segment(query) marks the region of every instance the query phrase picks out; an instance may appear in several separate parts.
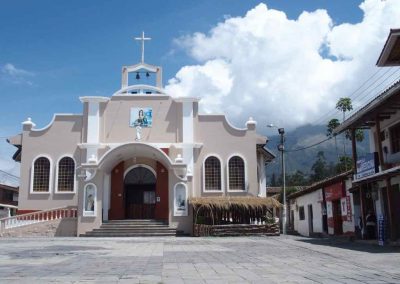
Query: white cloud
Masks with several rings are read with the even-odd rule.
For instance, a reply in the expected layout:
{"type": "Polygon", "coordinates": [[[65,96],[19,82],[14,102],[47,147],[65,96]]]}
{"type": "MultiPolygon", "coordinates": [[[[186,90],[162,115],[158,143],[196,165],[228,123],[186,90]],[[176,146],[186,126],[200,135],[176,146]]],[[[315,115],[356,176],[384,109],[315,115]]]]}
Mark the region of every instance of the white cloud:
{"type": "Polygon", "coordinates": [[[0,78],[1,78],[6,81],[9,82],[16,84],[26,84],[30,85],[34,84],[27,78],[34,76],[34,73],[26,70],[15,67],[13,64],[9,63],[5,64],[5,65],[1,66],[0,70],[2,75],[0,78]]]}
{"type": "Polygon", "coordinates": [[[332,110],[339,97],[347,96],[354,90],[374,71],[377,58],[391,28],[400,27],[400,0],[365,0],[360,6],[364,14],[362,22],[355,24],[334,24],[327,11],[323,10],[304,12],[295,20],[288,19],[284,12],[270,9],[264,4],[260,4],[241,17],[226,18],[224,22],[219,23],[206,34],[196,33],[177,39],[176,43],[185,49],[191,57],[198,61],[198,65],[186,66],[180,69],[174,78],[170,79],[166,88],[167,92],[174,96],[193,96],[202,98],[201,109],[206,112],[224,112],[234,122],[240,126],[251,116],[255,117],[261,125],[272,122],[290,128],[314,121],[324,113],[332,110]]]}

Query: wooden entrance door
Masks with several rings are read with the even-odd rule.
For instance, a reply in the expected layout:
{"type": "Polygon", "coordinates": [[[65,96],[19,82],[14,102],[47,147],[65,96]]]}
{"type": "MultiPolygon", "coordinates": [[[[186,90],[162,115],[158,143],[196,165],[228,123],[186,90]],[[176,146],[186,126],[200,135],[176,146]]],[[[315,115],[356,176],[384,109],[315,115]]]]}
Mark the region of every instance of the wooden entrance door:
{"type": "Polygon", "coordinates": [[[309,205],[308,206],[308,219],[309,233],[310,237],[314,232],[313,231],[313,215],[312,204],[311,204],[309,205]]]}
{"type": "Polygon", "coordinates": [[[156,177],[154,173],[150,167],[144,166],[136,166],[127,173],[124,180],[124,188],[125,210],[125,218],[130,219],[155,219],[156,194],[156,177]]]}
{"type": "Polygon", "coordinates": [[[340,200],[334,200],[336,201],[332,201],[333,220],[334,224],[334,235],[342,235],[343,233],[342,215],[341,212],[341,204],[340,200]]]}
{"type": "Polygon", "coordinates": [[[136,185],[126,185],[125,191],[126,193],[125,199],[126,203],[125,208],[127,209],[125,214],[127,219],[155,219],[155,205],[156,201],[155,192],[155,185],[142,185],[138,184],[136,185]]]}

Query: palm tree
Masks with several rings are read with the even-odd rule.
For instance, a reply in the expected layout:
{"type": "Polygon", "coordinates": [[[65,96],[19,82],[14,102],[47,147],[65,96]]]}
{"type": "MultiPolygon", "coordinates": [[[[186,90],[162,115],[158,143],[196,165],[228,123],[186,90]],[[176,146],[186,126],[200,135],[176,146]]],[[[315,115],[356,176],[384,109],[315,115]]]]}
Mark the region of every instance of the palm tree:
{"type": "Polygon", "coordinates": [[[325,134],[329,137],[334,137],[336,153],[337,155],[337,162],[339,162],[339,155],[338,151],[337,144],[336,134],[333,133],[334,129],[340,125],[340,123],[338,119],[332,119],[328,122],[327,127],[327,134],[325,134]]]}
{"type": "MultiPolygon", "coordinates": [[[[353,108],[351,99],[347,97],[343,97],[345,98],[340,98],[336,105],[336,109],[337,109],[343,113],[343,119],[342,124],[345,120],[345,114],[347,111],[351,111],[353,108]]],[[[343,139],[343,144],[344,156],[346,156],[345,139],[343,139]]]]}
{"type": "Polygon", "coordinates": [[[351,111],[353,109],[352,104],[352,102],[350,98],[346,97],[344,98],[340,98],[336,105],[336,109],[340,110],[343,114],[343,121],[341,122],[344,122],[345,118],[345,114],[347,111],[351,111]]]}
{"type": "MultiPolygon", "coordinates": [[[[364,133],[362,129],[356,129],[355,132],[355,140],[358,142],[362,142],[364,139],[364,133]]],[[[349,140],[351,141],[352,140],[351,133],[350,131],[346,131],[345,133],[345,137],[349,140]]]]}

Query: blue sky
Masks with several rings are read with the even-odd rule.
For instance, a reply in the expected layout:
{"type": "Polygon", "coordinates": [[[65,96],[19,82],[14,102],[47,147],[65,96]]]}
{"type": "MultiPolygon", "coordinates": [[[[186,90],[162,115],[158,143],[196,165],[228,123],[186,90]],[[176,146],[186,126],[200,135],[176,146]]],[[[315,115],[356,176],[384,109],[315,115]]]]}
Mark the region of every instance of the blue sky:
{"type": "MultiPolygon", "coordinates": [[[[362,1],[348,0],[309,0],[231,1],[224,0],[196,1],[72,1],[6,1],[2,0],[0,12],[0,93],[2,100],[0,107],[2,118],[0,122],[0,136],[8,136],[20,132],[21,122],[30,116],[39,127],[43,127],[51,120],[53,113],[81,113],[81,105],[77,97],[93,95],[108,96],[120,88],[120,76],[121,66],[136,63],[140,58],[140,44],[131,39],[143,30],[153,39],[146,45],[145,62],[163,66],[164,70],[164,85],[184,66],[188,66],[205,64],[206,60],[200,60],[191,54],[191,47],[183,47],[175,40],[187,36],[191,37],[198,32],[208,35],[211,29],[224,22],[230,17],[244,17],[247,12],[261,3],[266,3],[269,10],[274,9],[284,12],[289,19],[297,19],[303,11],[313,12],[318,9],[326,9],[334,26],[346,23],[358,23],[363,20],[364,15],[359,6],[362,1]]],[[[5,160],[13,152],[13,148],[0,143],[0,153],[5,160]]]]}

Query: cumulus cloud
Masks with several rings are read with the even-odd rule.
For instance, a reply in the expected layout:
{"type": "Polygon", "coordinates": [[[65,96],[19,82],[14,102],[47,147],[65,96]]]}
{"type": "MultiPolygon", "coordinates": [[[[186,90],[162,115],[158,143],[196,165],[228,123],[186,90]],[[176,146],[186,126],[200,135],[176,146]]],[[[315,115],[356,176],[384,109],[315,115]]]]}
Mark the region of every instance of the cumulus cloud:
{"type": "Polygon", "coordinates": [[[1,66],[0,70],[2,75],[1,78],[6,81],[9,82],[16,84],[26,84],[30,85],[34,84],[27,78],[34,76],[34,73],[26,70],[15,67],[12,63],[8,63],[2,66],[1,66]]]}
{"type": "Polygon", "coordinates": [[[236,124],[243,124],[249,116],[255,117],[261,125],[272,122],[290,128],[313,122],[323,114],[333,109],[338,98],[348,95],[362,83],[374,70],[375,63],[391,28],[400,27],[400,0],[366,0],[359,5],[364,14],[361,23],[351,24],[347,23],[335,24],[325,9],[301,13],[297,19],[289,19],[284,12],[268,8],[266,4],[259,4],[241,17],[226,18],[223,22],[216,24],[207,34],[196,33],[176,39],[176,44],[182,47],[199,64],[182,67],[166,86],[167,92],[173,96],[189,96],[202,97],[201,110],[206,113],[223,112],[236,124]]]}

